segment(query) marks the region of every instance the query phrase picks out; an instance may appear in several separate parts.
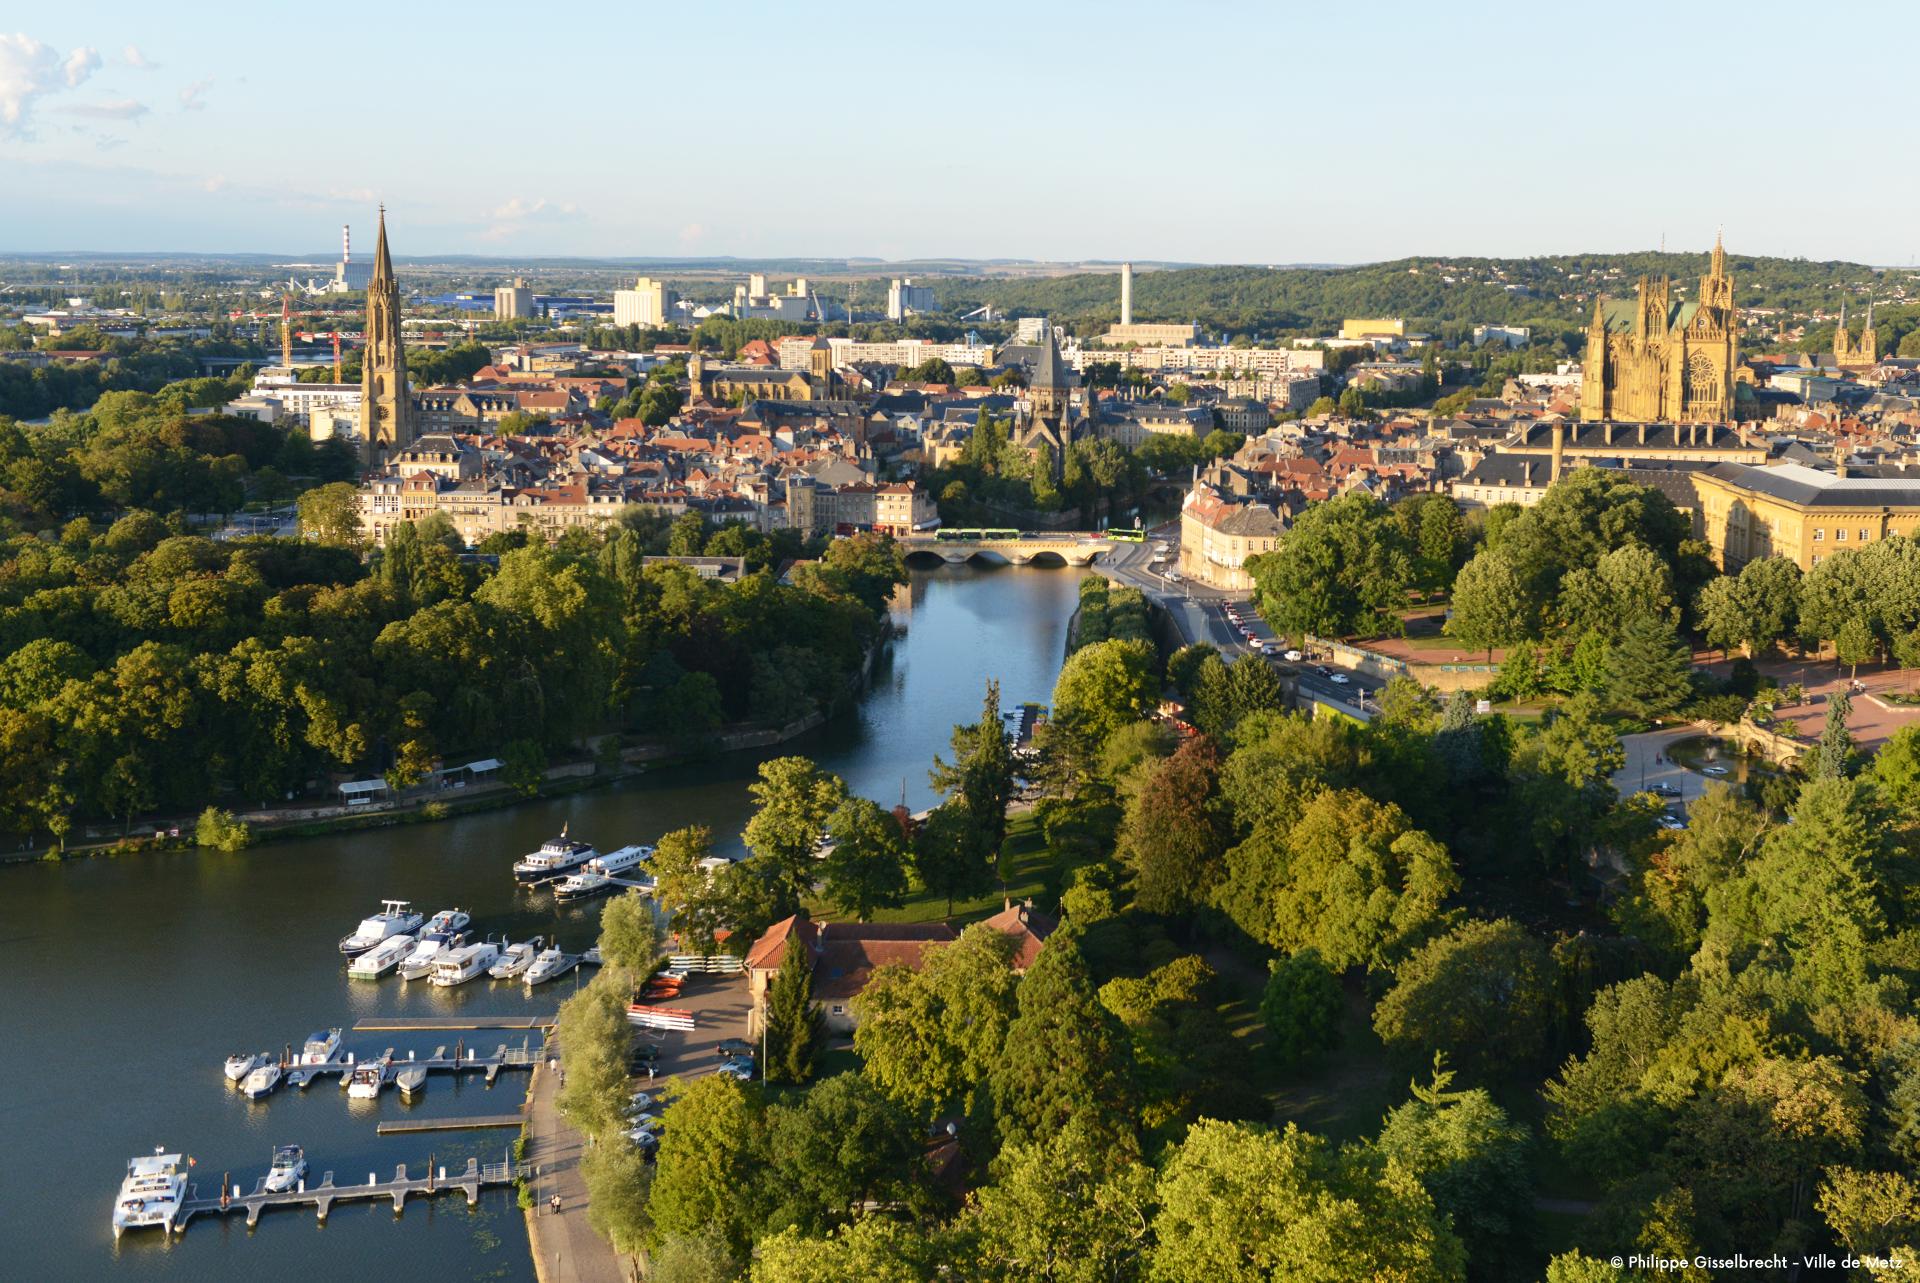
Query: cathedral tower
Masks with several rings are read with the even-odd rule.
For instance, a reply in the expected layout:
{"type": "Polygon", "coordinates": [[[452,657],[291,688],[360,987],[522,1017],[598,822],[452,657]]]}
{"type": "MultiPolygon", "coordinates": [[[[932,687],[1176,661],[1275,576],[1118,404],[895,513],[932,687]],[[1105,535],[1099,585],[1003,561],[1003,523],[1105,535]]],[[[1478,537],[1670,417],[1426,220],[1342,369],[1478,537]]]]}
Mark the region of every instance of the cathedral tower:
{"type": "Polygon", "coordinates": [[[1733,280],[1718,236],[1695,302],[1676,301],[1668,278],[1641,277],[1635,301],[1598,299],[1589,328],[1580,405],[1582,420],[1627,421],[1731,422],[1735,414],[1735,361],[1739,341],[1733,280]]]}
{"type": "Polygon", "coordinates": [[[389,253],[382,205],[374,267],[368,287],[359,428],[370,468],[383,468],[391,457],[411,444],[416,434],[401,327],[400,296],[389,253]]]}

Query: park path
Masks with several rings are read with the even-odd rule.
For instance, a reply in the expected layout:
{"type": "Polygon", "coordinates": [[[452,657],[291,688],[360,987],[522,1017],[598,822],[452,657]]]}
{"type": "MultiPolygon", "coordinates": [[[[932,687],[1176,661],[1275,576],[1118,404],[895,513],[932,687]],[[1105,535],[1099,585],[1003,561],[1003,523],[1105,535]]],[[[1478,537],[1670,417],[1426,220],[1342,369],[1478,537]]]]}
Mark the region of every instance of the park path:
{"type": "Polygon", "coordinates": [[[525,1163],[537,1174],[530,1182],[534,1205],[526,1214],[538,1283],[630,1283],[637,1276],[629,1263],[587,1225],[588,1194],[578,1166],[586,1144],[583,1137],[564,1120],[557,1107],[558,1075],[544,1064],[536,1067],[528,1092],[529,1142],[525,1163]],[[547,1210],[550,1199],[557,1194],[562,1198],[562,1211],[556,1215],[547,1210]]]}

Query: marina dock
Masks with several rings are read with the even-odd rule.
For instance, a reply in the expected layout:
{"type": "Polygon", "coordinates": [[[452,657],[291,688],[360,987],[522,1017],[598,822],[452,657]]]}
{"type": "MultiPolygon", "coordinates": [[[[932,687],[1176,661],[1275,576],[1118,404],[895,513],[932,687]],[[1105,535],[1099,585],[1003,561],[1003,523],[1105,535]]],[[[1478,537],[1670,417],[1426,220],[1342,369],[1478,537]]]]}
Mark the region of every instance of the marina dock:
{"type": "Polygon", "coordinates": [[[353,1027],[353,1032],[500,1030],[529,1030],[550,1028],[558,1018],[552,1013],[543,1015],[472,1015],[415,1017],[387,1016],[361,1018],[353,1027]]]}
{"type": "MultiPolygon", "coordinates": [[[[543,1048],[524,1043],[519,1048],[502,1044],[491,1055],[481,1055],[476,1049],[457,1046],[450,1056],[445,1046],[440,1047],[430,1056],[386,1059],[386,1081],[391,1081],[399,1071],[411,1067],[421,1067],[430,1072],[483,1072],[488,1086],[493,1084],[502,1069],[530,1069],[544,1054],[543,1048]]],[[[283,1069],[283,1080],[286,1085],[303,1089],[320,1077],[331,1075],[349,1078],[354,1070],[381,1063],[381,1056],[361,1059],[338,1059],[316,1064],[289,1064],[283,1069]]]]}
{"type": "Polygon", "coordinates": [[[496,1115],[409,1120],[390,1120],[378,1122],[376,1129],[376,1135],[406,1134],[438,1131],[505,1128],[519,1128],[525,1123],[525,1115],[518,1113],[496,1115]]]}
{"type": "Polygon", "coordinates": [[[192,1188],[168,1229],[180,1232],[192,1218],[202,1215],[224,1216],[243,1211],[249,1229],[256,1225],[262,1212],[275,1208],[313,1206],[321,1223],[325,1221],[334,1202],[392,1199],[396,1215],[402,1211],[407,1198],[414,1195],[430,1196],[450,1190],[463,1191],[470,1206],[477,1204],[482,1188],[513,1183],[519,1174],[510,1159],[482,1166],[477,1158],[469,1158],[465,1170],[450,1177],[442,1167],[437,1174],[431,1167],[424,1177],[409,1177],[407,1164],[399,1165],[392,1181],[378,1182],[370,1172],[366,1185],[336,1185],[333,1172],[327,1172],[316,1186],[274,1193],[264,1191],[265,1176],[259,1177],[251,1195],[199,1198],[197,1186],[192,1188]]]}

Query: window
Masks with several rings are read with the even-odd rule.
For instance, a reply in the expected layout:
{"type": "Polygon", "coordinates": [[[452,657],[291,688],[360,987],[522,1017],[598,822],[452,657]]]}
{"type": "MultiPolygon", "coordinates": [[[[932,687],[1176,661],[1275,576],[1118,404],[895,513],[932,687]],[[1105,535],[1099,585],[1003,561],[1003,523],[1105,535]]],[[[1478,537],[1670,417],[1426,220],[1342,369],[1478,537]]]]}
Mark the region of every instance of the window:
{"type": "Polygon", "coordinates": [[[1822,559],[1819,554],[1815,554],[1812,558],[1812,564],[1816,566],[1819,565],[1822,559]]]}
{"type": "Polygon", "coordinates": [[[1848,531],[1844,528],[1836,528],[1835,537],[1837,541],[1846,541],[1848,536],[1848,531]]]}
{"type": "Polygon", "coordinates": [[[835,1004],[830,1007],[831,1014],[837,1016],[842,1016],[846,1014],[846,1008],[844,1004],[835,1004]]]}
{"type": "Polygon", "coordinates": [[[1869,541],[1871,537],[1869,529],[1864,528],[1860,528],[1857,533],[1858,541],[1865,542],[1869,541]]]}
{"type": "Polygon", "coordinates": [[[1824,528],[1815,528],[1813,532],[1813,540],[1816,542],[1824,541],[1824,528]]]}

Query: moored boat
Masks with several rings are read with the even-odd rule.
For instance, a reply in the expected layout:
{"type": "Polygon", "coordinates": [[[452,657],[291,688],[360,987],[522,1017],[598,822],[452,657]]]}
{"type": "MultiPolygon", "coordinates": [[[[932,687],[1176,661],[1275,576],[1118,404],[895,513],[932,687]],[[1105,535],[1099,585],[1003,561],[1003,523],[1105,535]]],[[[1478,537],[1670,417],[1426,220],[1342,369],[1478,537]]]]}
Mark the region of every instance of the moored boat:
{"type": "Polygon", "coordinates": [[[539,953],[529,965],[523,975],[524,983],[529,987],[543,983],[565,973],[575,965],[578,959],[566,954],[556,947],[551,947],[539,953]]]}
{"type": "Polygon", "coordinates": [[[280,1065],[276,1061],[269,1060],[251,1070],[242,1082],[241,1089],[249,1099],[259,1099],[271,1093],[279,1084],[282,1073],[280,1065]]]}
{"type": "Polygon", "coordinates": [[[348,968],[348,974],[355,979],[376,979],[393,969],[414,949],[416,942],[411,935],[402,934],[389,937],[354,958],[348,968]]]}
{"type": "Polygon", "coordinates": [[[169,1228],[186,1198],[188,1161],[181,1154],[164,1152],[164,1147],[157,1147],[153,1155],[131,1159],[112,1212],[112,1227],[116,1240],[126,1229],[157,1225],[169,1228]]]}
{"type": "Polygon", "coordinates": [[[466,936],[464,932],[454,932],[437,941],[425,935],[396,969],[402,980],[410,981],[429,976],[440,959],[465,944],[466,936]]]}
{"type": "Polygon", "coordinates": [[[489,942],[465,945],[443,956],[437,961],[429,978],[432,985],[444,987],[456,986],[472,980],[484,973],[500,958],[499,944],[489,942]]]}
{"type": "Polygon", "coordinates": [[[428,1074],[426,1067],[418,1064],[408,1064],[401,1067],[394,1076],[394,1081],[404,1099],[411,1099],[424,1090],[428,1074]]]}
{"type": "Polygon", "coordinates": [[[388,1078],[391,1065],[392,1050],[388,1049],[381,1057],[358,1066],[352,1072],[347,1085],[347,1093],[350,1098],[363,1099],[377,1098],[388,1078]]]}
{"type": "Polygon", "coordinates": [[[599,856],[597,850],[590,844],[571,839],[564,824],[561,835],[544,843],[538,850],[515,862],[512,869],[517,883],[527,886],[540,885],[560,878],[599,856]]]}
{"type": "Polygon", "coordinates": [[[510,979],[524,972],[541,950],[544,938],[536,936],[529,941],[507,945],[496,962],[489,968],[488,975],[495,979],[510,979]]]}
{"type": "Polygon", "coordinates": [[[262,1053],[235,1053],[227,1058],[224,1068],[225,1076],[230,1083],[239,1084],[264,1060],[270,1059],[269,1053],[262,1053]]]}
{"type": "Polygon", "coordinates": [[[338,1052],[342,1039],[342,1029],[338,1027],[311,1033],[304,1045],[299,1061],[300,1065],[316,1065],[329,1063],[338,1052]]]}
{"type": "Polygon", "coordinates": [[[363,919],[354,932],[340,940],[339,948],[342,954],[353,957],[373,948],[392,936],[411,933],[418,930],[424,921],[424,916],[410,908],[409,902],[402,900],[382,900],[382,912],[363,919]]]}
{"type": "Polygon", "coordinates": [[[265,1179],[264,1188],[267,1192],[283,1192],[293,1189],[307,1171],[303,1148],[298,1145],[278,1146],[274,1151],[269,1171],[265,1179]]]}

